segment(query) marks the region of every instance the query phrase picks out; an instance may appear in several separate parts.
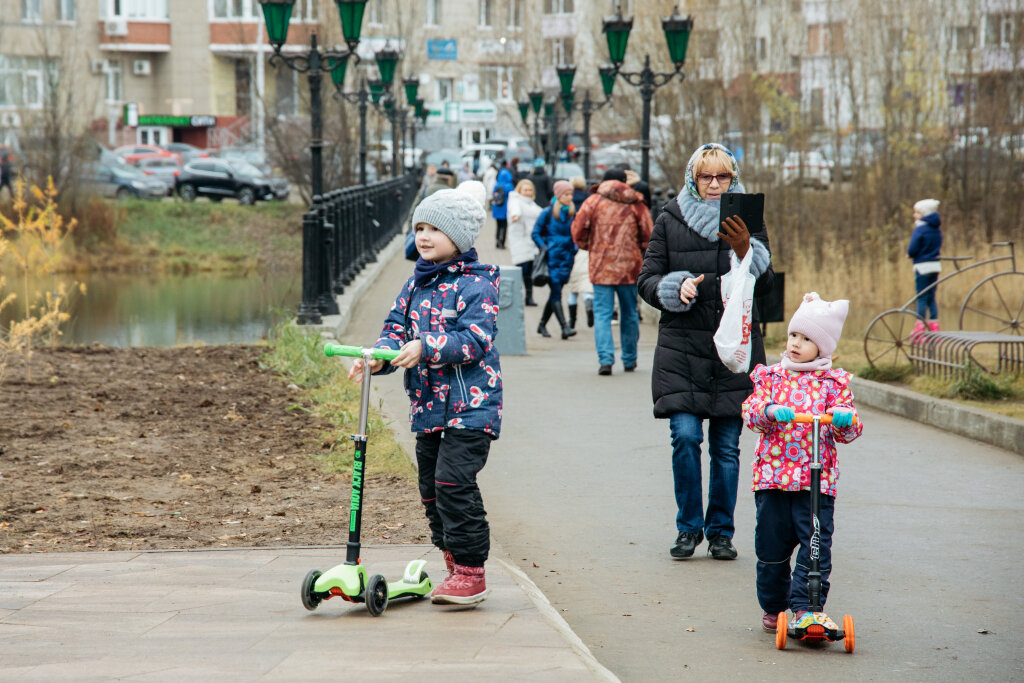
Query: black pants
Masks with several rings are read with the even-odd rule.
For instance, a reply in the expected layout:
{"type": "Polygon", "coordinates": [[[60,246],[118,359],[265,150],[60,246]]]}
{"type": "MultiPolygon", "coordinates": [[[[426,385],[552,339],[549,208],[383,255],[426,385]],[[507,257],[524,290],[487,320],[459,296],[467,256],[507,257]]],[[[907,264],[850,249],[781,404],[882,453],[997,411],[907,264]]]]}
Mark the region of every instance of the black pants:
{"type": "Polygon", "coordinates": [[[431,532],[431,542],[441,550],[450,550],[457,564],[473,567],[483,566],[489,554],[489,527],[476,478],[486,463],[492,438],[484,432],[461,429],[446,429],[443,431],[416,435],[419,488],[431,532]]]}
{"type": "Polygon", "coordinates": [[[497,226],[496,231],[496,246],[499,248],[504,248],[506,237],[508,224],[507,219],[495,218],[497,226]]]}
{"type": "Polygon", "coordinates": [[[533,284],[532,281],[533,260],[517,264],[522,272],[525,291],[525,296],[526,300],[532,299],[533,284]]]}
{"type": "MultiPolygon", "coordinates": [[[[756,517],[755,550],[758,561],[756,567],[756,586],[759,603],[766,613],[776,614],[788,608],[794,611],[809,609],[809,601],[807,581],[810,562],[810,542],[812,531],[809,491],[791,492],[776,490],[755,491],[756,517]],[[794,548],[798,548],[795,567],[790,570],[790,559],[794,548]]],[[[830,584],[828,580],[831,569],[831,546],[834,527],[834,497],[822,494],[819,521],[819,567],[822,579],[820,605],[824,608],[830,584]]]]}

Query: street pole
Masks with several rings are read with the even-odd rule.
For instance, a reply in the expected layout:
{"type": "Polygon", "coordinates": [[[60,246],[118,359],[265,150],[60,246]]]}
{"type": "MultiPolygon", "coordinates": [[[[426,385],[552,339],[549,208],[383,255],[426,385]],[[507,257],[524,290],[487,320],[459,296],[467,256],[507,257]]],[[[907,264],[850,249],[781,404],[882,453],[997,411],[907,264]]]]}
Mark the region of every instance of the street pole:
{"type": "Polygon", "coordinates": [[[360,166],[359,179],[360,177],[360,185],[365,186],[367,183],[367,114],[369,95],[365,79],[363,79],[358,94],[358,108],[360,124],[360,146],[359,150],[360,166]]]}
{"type": "Polygon", "coordinates": [[[642,100],[642,132],[641,143],[642,163],[641,176],[644,182],[649,182],[650,134],[651,104],[655,90],[654,79],[654,73],[650,67],[650,56],[645,54],[644,67],[640,75],[640,89],[642,100]]]}
{"type": "Polygon", "coordinates": [[[583,119],[583,160],[584,178],[589,181],[590,175],[590,152],[591,148],[590,127],[590,121],[593,111],[593,107],[588,88],[585,92],[585,96],[581,107],[581,111],[583,119]]]}
{"type": "Polygon", "coordinates": [[[403,107],[400,114],[401,120],[401,144],[402,148],[400,157],[401,165],[401,170],[404,174],[405,169],[404,164],[405,157],[407,146],[406,148],[407,122],[407,110],[403,107]]]}
{"type": "Polygon", "coordinates": [[[317,34],[312,32],[310,40],[310,50],[308,54],[309,71],[308,76],[310,95],[311,139],[312,193],[314,201],[323,194],[322,177],[322,149],[323,143],[322,134],[321,99],[321,56],[317,46],[317,34]]]}

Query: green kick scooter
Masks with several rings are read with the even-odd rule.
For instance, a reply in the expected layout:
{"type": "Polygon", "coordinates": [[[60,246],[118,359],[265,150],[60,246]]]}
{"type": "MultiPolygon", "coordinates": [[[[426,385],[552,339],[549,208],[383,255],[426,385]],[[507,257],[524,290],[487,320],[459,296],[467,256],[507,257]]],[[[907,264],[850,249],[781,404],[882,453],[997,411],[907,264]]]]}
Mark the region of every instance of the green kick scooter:
{"type": "MultiPolygon", "coordinates": [[[[402,580],[389,584],[381,574],[370,575],[361,563],[360,552],[360,537],[363,484],[364,480],[370,394],[370,372],[363,375],[358,433],[352,435],[355,445],[353,464],[352,487],[346,561],[324,572],[312,570],[307,574],[302,584],[301,593],[302,604],[309,611],[315,610],[323,600],[339,597],[348,602],[365,603],[370,615],[379,616],[386,610],[390,600],[400,598],[423,598],[433,590],[433,584],[424,570],[425,560],[413,560],[407,565],[402,580]]],[[[362,357],[367,364],[374,359],[393,361],[399,352],[395,350],[326,344],[323,350],[326,356],[362,357]]]]}

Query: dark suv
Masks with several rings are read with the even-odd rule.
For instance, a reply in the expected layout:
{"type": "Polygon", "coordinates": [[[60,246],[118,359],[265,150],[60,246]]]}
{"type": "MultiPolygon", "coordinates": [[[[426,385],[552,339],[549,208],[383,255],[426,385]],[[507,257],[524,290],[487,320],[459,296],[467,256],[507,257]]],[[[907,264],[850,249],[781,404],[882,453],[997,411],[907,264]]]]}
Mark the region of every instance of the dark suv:
{"type": "Polygon", "coordinates": [[[176,179],[175,187],[179,196],[186,201],[193,201],[199,196],[206,196],[216,203],[225,198],[234,198],[244,205],[250,205],[261,199],[274,199],[279,194],[274,181],[250,164],[239,162],[231,163],[215,159],[197,159],[185,165],[176,179]]]}

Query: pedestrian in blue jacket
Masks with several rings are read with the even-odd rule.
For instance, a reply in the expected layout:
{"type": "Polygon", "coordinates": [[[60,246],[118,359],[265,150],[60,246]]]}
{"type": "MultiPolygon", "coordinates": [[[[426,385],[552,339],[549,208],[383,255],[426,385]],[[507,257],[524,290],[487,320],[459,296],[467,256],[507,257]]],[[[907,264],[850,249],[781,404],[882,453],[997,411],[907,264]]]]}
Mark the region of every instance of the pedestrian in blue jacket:
{"type": "MultiPolygon", "coordinates": [[[[391,309],[375,347],[401,350],[392,362],[374,360],[368,365],[374,374],[387,374],[400,367],[405,369],[405,388],[411,402],[410,419],[416,441],[419,487],[434,544],[443,552],[449,575],[431,594],[434,604],[479,604],[487,595],[484,566],[489,553],[489,528],[476,477],[487,461],[491,441],[499,437],[502,406],[501,370],[496,346],[499,281],[499,267],[479,263],[473,245],[487,217],[477,200],[455,190],[441,190],[421,201],[412,218],[419,255],[413,277],[406,282],[391,309]]],[[[365,363],[357,358],[348,377],[361,381],[365,363]]]]}
{"type": "Polygon", "coordinates": [[[932,286],[937,280],[941,271],[940,252],[942,244],[941,220],[938,211],[940,201],[933,199],[923,199],[914,204],[913,213],[915,224],[906,255],[913,260],[915,276],[915,286],[918,297],[916,303],[916,312],[921,319],[916,324],[912,334],[916,335],[924,331],[929,315],[928,329],[933,332],[939,332],[938,309],[936,298],[937,287],[932,286]]]}
{"type": "Polygon", "coordinates": [[[496,232],[496,248],[504,250],[507,232],[507,225],[508,197],[515,188],[512,171],[508,170],[508,162],[502,161],[500,170],[497,175],[491,201],[491,211],[497,225],[496,232]]]}
{"type": "Polygon", "coordinates": [[[575,329],[567,322],[562,308],[561,297],[563,287],[569,280],[577,247],[572,238],[571,229],[576,210],[573,200],[573,186],[568,181],[560,180],[554,183],[554,199],[550,205],[542,211],[533,228],[532,238],[538,247],[547,249],[546,258],[550,273],[549,290],[549,297],[544,309],[538,329],[538,333],[545,337],[550,337],[545,325],[553,314],[561,327],[561,338],[566,339],[576,334],[575,329]]]}

